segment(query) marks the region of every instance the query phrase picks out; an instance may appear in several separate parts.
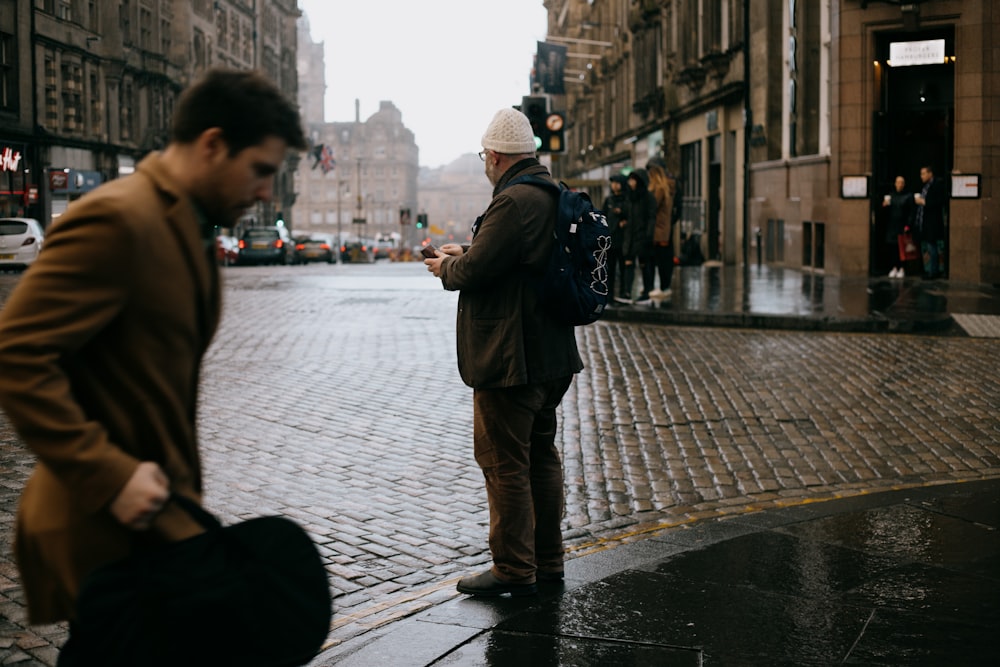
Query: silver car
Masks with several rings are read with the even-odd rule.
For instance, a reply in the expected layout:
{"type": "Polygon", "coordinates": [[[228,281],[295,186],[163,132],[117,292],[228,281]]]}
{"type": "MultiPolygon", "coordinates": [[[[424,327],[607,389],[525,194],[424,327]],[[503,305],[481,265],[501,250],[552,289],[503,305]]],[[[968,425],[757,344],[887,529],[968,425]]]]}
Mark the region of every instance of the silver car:
{"type": "Polygon", "coordinates": [[[36,260],[42,247],[44,235],[41,225],[36,219],[28,218],[0,218],[0,269],[13,268],[25,268],[36,260]]]}

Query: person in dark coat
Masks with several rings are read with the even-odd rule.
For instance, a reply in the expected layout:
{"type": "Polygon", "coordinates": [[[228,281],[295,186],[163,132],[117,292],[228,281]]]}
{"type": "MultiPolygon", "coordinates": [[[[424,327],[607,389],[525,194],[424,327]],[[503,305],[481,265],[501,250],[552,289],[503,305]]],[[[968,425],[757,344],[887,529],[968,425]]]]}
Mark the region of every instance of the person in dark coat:
{"type": "Polygon", "coordinates": [[[889,274],[889,278],[905,278],[904,262],[901,256],[899,245],[899,236],[911,231],[915,214],[915,208],[914,197],[906,188],[904,176],[896,176],[894,184],[894,191],[883,198],[883,207],[888,209],[889,217],[885,235],[886,249],[892,269],[889,274]]]}
{"type": "MultiPolygon", "coordinates": [[[[614,303],[614,297],[619,294],[615,290],[617,277],[624,275],[623,250],[628,192],[627,177],[621,174],[615,174],[610,177],[610,185],[611,193],[604,201],[602,209],[606,216],[611,235],[611,247],[608,257],[608,285],[609,305],[614,303]]],[[[624,280],[620,280],[616,285],[620,291],[624,285],[624,280]]]]}
{"type": "Polygon", "coordinates": [[[649,302],[649,294],[653,287],[655,267],[653,263],[653,241],[656,223],[657,203],[654,195],[648,190],[649,176],[645,169],[636,169],[629,174],[628,181],[629,188],[627,221],[623,246],[623,256],[625,265],[623,291],[626,301],[630,298],[634,281],[636,263],[641,267],[643,286],[638,302],[649,302]]]}
{"type": "Polygon", "coordinates": [[[920,193],[914,196],[916,207],[915,222],[925,259],[924,263],[925,277],[931,280],[942,276],[941,263],[945,242],[944,211],[949,197],[945,180],[935,177],[932,167],[924,165],[919,172],[923,186],[920,193]]]}
{"type": "Polygon", "coordinates": [[[460,376],[473,390],[474,456],[484,475],[490,518],[489,543],[493,564],[489,570],[459,579],[457,591],[474,596],[529,595],[537,593],[537,582],[562,581],[564,553],[561,526],[564,504],[564,482],[560,456],[555,444],[556,410],[576,373],[583,369],[573,327],[556,321],[541,305],[529,278],[541,274],[551,257],[558,200],[546,189],[529,183],[507,184],[520,174],[551,179],[548,171],[535,157],[534,135],[526,115],[508,107],[497,112],[482,139],[485,172],[495,191],[485,213],[477,220],[470,245],[446,244],[424,263],[447,290],[459,290],[456,338],[460,376]]]}

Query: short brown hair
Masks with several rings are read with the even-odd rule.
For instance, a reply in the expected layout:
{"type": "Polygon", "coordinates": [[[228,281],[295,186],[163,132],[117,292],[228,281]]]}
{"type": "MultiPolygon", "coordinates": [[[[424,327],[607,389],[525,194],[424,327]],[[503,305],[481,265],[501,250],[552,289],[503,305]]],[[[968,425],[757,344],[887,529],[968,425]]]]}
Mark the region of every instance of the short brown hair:
{"type": "Polygon", "coordinates": [[[221,129],[232,155],[260,143],[270,136],[280,137],[292,148],[304,150],[307,146],[298,109],[271,81],[258,72],[216,68],[209,71],[198,81],[182,93],[175,107],[171,123],[171,142],[191,143],[206,130],[217,127],[221,129]]]}

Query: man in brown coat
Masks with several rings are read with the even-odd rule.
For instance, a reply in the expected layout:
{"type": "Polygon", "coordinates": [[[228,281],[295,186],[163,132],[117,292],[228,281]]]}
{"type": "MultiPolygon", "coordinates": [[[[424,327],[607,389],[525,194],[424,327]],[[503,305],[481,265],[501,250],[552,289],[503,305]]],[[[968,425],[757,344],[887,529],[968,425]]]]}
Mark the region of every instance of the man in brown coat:
{"type": "Polygon", "coordinates": [[[471,245],[445,244],[433,259],[424,260],[428,270],[441,279],[445,290],[459,290],[457,332],[458,364],[462,380],[474,389],[474,455],[484,474],[490,514],[489,544],[493,561],[491,570],[459,580],[458,591],[475,596],[530,595],[537,591],[536,581],[560,581],[563,576],[563,547],[561,529],[564,499],[562,466],[555,443],[556,409],[576,373],[583,369],[572,327],[556,322],[539,304],[530,280],[545,268],[552,248],[557,200],[545,189],[525,182],[506,187],[514,177],[528,174],[551,178],[535,157],[534,137],[527,117],[512,108],[497,112],[482,140],[485,173],[494,187],[493,199],[474,227],[471,245]]]}
{"type": "Polygon", "coordinates": [[[127,555],[140,540],[180,540],[201,530],[177,507],[165,504],[170,490],[200,499],[202,480],[195,424],[201,360],[220,319],[220,287],[214,252],[214,226],[231,226],[251,204],[271,199],[274,177],[290,147],[305,148],[298,110],[268,81],[254,72],[211,71],[181,96],[173,113],[170,145],[142,160],[133,175],[107,183],[71,206],[52,227],[38,261],[25,273],[0,315],[0,404],[26,445],[37,455],[37,464],[20,500],[15,549],[32,623],[47,623],[74,618],[75,598],[82,578],[96,567],[127,555]]]}

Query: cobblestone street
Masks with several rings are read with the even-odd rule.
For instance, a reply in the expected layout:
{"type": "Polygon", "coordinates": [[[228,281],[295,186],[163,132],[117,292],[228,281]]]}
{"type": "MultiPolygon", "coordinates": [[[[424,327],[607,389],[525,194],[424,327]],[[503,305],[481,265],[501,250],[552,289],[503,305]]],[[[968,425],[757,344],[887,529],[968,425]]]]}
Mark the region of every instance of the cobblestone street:
{"type": "MultiPolygon", "coordinates": [[[[455,596],[455,579],[488,563],[486,502],[481,474],[472,457],[472,392],[459,379],[455,361],[455,293],[444,292],[420,264],[225,268],[224,319],[204,365],[199,429],[207,474],[205,505],[227,523],[272,512],[298,520],[312,533],[327,563],[337,607],[328,645],[334,645],[455,596]]],[[[603,322],[576,330],[586,370],[577,377],[562,405],[559,440],[563,451],[567,491],[566,532],[570,558],[706,518],[903,487],[1000,476],[1000,339],[878,334],[850,334],[661,326],[623,322],[603,322]]],[[[66,638],[63,625],[26,629],[21,590],[10,553],[17,499],[33,461],[0,415],[0,664],[55,665],[56,647],[66,638]]],[[[0,274],[0,304],[19,276],[0,274]]]]}

